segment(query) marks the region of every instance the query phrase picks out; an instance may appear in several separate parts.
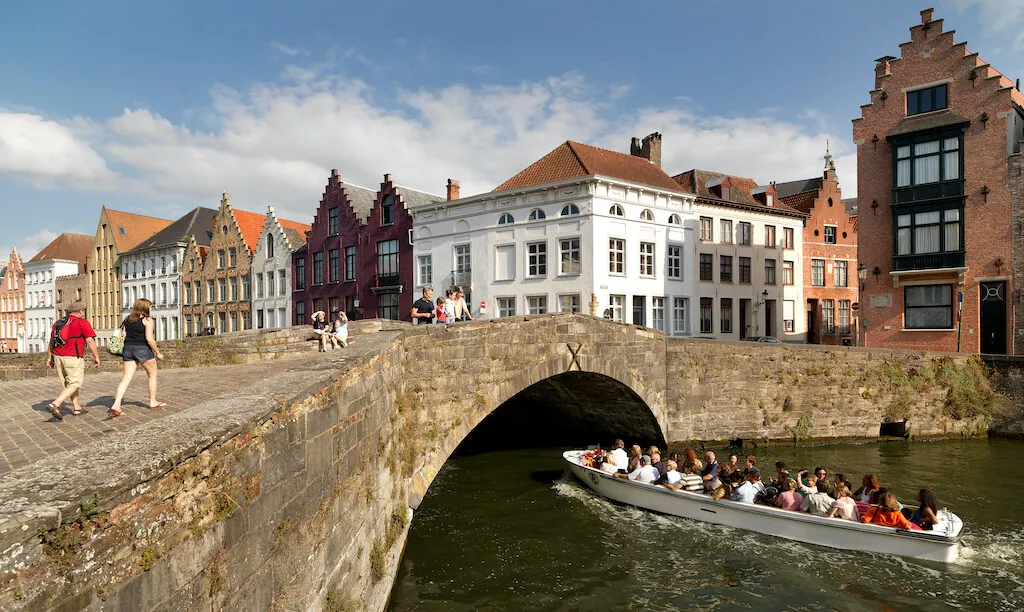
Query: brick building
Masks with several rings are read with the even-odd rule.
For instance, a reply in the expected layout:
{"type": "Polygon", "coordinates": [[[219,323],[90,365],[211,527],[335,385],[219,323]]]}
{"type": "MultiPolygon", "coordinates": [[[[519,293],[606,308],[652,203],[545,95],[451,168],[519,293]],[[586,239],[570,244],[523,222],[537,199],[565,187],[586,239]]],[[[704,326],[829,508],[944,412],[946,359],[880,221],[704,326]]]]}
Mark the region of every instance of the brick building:
{"type": "MultiPolygon", "coordinates": [[[[66,315],[68,306],[75,302],[81,302],[85,303],[89,293],[89,278],[86,273],[72,275],[60,276],[55,279],[56,294],[55,295],[55,305],[58,317],[66,315]]],[[[90,315],[86,310],[86,319],[90,315]]]]}
{"type": "Polygon", "coordinates": [[[293,253],[293,315],[295,324],[307,324],[312,313],[318,310],[327,311],[332,318],[342,308],[350,319],[379,318],[410,320],[412,303],[418,296],[414,295],[414,270],[410,208],[445,201],[442,197],[396,185],[388,173],[376,191],[343,182],[337,170],[332,171],[305,244],[293,253]]]}
{"type": "Polygon", "coordinates": [[[6,343],[8,352],[19,352],[19,339],[23,339],[26,332],[25,303],[25,272],[24,263],[16,248],[12,248],[4,273],[0,276],[0,343],[6,343]]]}
{"type": "Polygon", "coordinates": [[[885,56],[876,61],[875,84],[861,117],[853,120],[853,134],[858,153],[859,256],[866,269],[861,311],[864,343],[869,346],[934,350],[1005,353],[1012,348],[1007,339],[1015,336],[1009,301],[1017,295],[1012,277],[1014,261],[1011,189],[1006,176],[1014,166],[1024,128],[1024,97],[1014,83],[955,40],[952,31],[943,31],[943,20],[932,20],[932,9],[921,11],[921,23],[910,28],[911,40],[900,45],[900,57],[885,56]],[[958,325],[958,297],[962,294],[962,331],[958,325]]]}
{"type": "Polygon", "coordinates": [[[809,215],[803,226],[803,279],[805,307],[802,314],[806,316],[807,343],[820,344],[854,344],[856,337],[854,304],[858,303],[857,250],[858,237],[856,218],[849,214],[842,200],[834,163],[830,154],[826,151],[825,166],[822,176],[804,180],[777,184],[776,188],[781,201],[793,208],[809,215]]]}

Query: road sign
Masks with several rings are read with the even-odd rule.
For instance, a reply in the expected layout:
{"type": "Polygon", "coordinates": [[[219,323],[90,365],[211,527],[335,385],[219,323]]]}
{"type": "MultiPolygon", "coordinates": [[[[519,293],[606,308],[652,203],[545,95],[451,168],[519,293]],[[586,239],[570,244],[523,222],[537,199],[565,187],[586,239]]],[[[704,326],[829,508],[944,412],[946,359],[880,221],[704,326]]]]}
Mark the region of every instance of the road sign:
{"type": "Polygon", "coordinates": [[[854,302],[851,306],[851,308],[853,312],[857,312],[859,309],[859,304],[858,302],[854,302]]]}

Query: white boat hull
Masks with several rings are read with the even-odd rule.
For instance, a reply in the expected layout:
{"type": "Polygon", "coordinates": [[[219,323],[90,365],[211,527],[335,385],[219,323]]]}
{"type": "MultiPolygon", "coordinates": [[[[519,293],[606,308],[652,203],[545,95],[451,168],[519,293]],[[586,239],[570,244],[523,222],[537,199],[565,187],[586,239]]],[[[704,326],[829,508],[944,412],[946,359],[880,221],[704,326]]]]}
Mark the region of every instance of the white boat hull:
{"type": "Polygon", "coordinates": [[[599,495],[615,501],[664,514],[732,527],[802,542],[841,549],[867,551],[947,563],[957,560],[962,523],[954,513],[940,512],[941,523],[935,531],[909,531],[840,519],[820,517],[763,505],[731,501],[727,499],[716,501],[708,495],[683,491],[673,491],[664,487],[617,478],[602,471],[580,465],[579,458],[585,451],[566,451],[563,456],[574,475],[599,495]]]}

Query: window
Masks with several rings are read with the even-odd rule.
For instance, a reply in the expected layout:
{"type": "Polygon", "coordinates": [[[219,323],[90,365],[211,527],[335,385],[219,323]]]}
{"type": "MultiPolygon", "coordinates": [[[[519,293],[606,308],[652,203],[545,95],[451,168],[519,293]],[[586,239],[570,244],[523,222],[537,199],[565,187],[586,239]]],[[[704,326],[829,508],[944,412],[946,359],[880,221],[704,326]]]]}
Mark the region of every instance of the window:
{"type": "Polygon", "coordinates": [[[267,297],[274,297],[275,293],[275,288],[273,271],[267,272],[267,297]]]}
{"type": "Polygon", "coordinates": [[[851,333],[851,302],[848,300],[838,300],[838,334],[847,335],[851,333]]]}
{"type": "Polygon", "coordinates": [[[218,250],[218,263],[217,268],[220,269],[226,267],[226,254],[224,250],[218,250]]]}
{"type": "Polygon", "coordinates": [[[624,217],[624,211],[622,207],[618,204],[614,204],[610,207],[609,214],[615,216],[624,217]]]}
{"type": "Polygon", "coordinates": [[[907,112],[908,116],[924,113],[947,108],[947,84],[944,84],[936,86],[907,92],[906,96],[907,112]]]}
{"type": "Polygon", "coordinates": [[[380,282],[380,277],[389,277],[388,283],[393,284],[397,284],[397,278],[399,274],[399,240],[386,240],[377,242],[377,253],[378,257],[377,268],[378,279],[380,282]]]}
{"type": "Polygon", "coordinates": [[[700,240],[705,241],[713,241],[713,219],[708,217],[700,217],[700,240]]]}
{"type": "Polygon", "coordinates": [[[783,245],[785,249],[794,249],[794,228],[784,228],[784,245],[783,245]]]}
{"type": "Polygon", "coordinates": [[[787,332],[795,332],[795,302],[790,300],[783,301],[783,329],[787,332]]]}
{"type": "Polygon", "coordinates": [[[635,325],[646,326],[646,296],[633,296],[632,301],[632,323],[635,325]]]}
{"type": "Polygon", "coordinates": [[[527,296],[528,314],[534,315],[537,314],[543,314],[547,313],[547,295],[540,295],[538,296],[527,296]]]}
{"type": "Polygon", "coordinates": [[[498,221],[498,225],[512,224],[514,223],[514,219],[512,215],[508,213],[503,213],[500,217],[498,221]]]}
{"type": "Polygon", "coordinates": [[[433,283],[432,274],[432,255],[424,255],[418,257],[419,285],[430,285],[433,283]]]}
{"type": "Polygon", "coordinates": [[[732,298],[720,298],[720,325],[721,333],[732,333],[732,298]]]}
{"type": "Polygon", "coordinates": [[[669,279],[682,280],[683,276],[682,272],[683,268],[683,262],[682,247],[678,245],[670,245],[666,246],[667,259],[666,272],[669,279]]]}
{"type": "Polygon", "coordinates": [[[263,273],[256,273],[255,277],[256,279],[256,298],[260,299],[264,297],[264,277],[263,273]]]}
{"type": "Polygon", "coordinates": [[[385,225],[394,224],[394,212],[395,206],[393,194],[389,194],[383,198],[381,209],[381,224],[385,225]]]}
{"type": "Polygon", "coordinates": [[[704,281],[713,282],[713,272],[712,268],[713,264],[713,256],[710,254],[702,254],[699,255],[699,280],[704,281]]]}
{"type": "Polygon", "coordinates": [[[223,225],[222,228],[222,234],[225,235],[228,233],[228,229],[227,225],[223,225]]]}
{"type": "Polygon", "coordinates": [[[953,325],[953,289],[952,285],[905,286],[905,304],[904,325],[905,329],[951,329],[953,325]]]}
{"type": "Polygon", "coordinates": [[[844,260],[836,260],[834,263],[834,283],[835,287],[848,287],[848,262],[844,260]]]}
{"type": "Polygon", "coordinates": [[[777,246],[776,241],[776,230],[775,226],[769,225],[765,225],[765,246],[770,248],[774,248],[777,246]]]}
{"type": "Polygon", "coordinates": [[[733,224],[731,220],[720,220],[721,240],[722,243],[727,243],[731,244],[733,240],[732,234],[733,224]]]}
{"type": "Polygon", "coordinates": [[[617,238],[609,238],[609,272],[612,274],[621,275],[625,274],[624,258],[625,254],[625,240],[617,238]]]}
{"type": "Polygon", "coordinates": [[[581,259],[580,238],[560,239],[560,274],[564,275],[581,274],[581,259]]]}
{"type": "Polygon", "coordinates": [[[222,278],[218,282],[218,302],[224,302],[227,298],[226,279],[222,278]]]}
{"type": "Polygon", "coordinates": [[[356,281],[356,276],[357,265],[356,256],[356,246],[350,246],[345,248],[345,281],[356,281]]]}
{"type": "Polygon", "coordinates": [[[772,259],[765,259],[765,284],[770,285],[776,285],[776,260],[772,259]]]}
{"type": "Polygon", "coordinates": [[[750,223],[740,222],[738,228],[738,242],[742,245],[752,245],[752,226],[750,223]]]}
{"type": "Polygon", "coordinates": [[[230,293],[229,294],[229,299],[233,301],[238,300],[238,277],[231,277],[229,280],[230,293]]]}
{"type": "Polygon", "coordinates": [[[516,312],[516,297],[496,297],[499,318],[500,317],[504,317],[515,316],[516,312]]]}
{"type": "Polygon", "coordinates": [[[921,185],[952,180],[960,178],[960,164],[959,137],[951,137],[904,145],[896,147],[896,170],[895,175],[896,187],[907,187],[913,185],[921,185]]]}
{"type": "Polygon", "coordinates": [[[339,249],[330,249],[328,252],[328,275],[329,277],[328,282],[333,283],[339,282],[340,269],[339,265],[339,249]]]}
{"type": "MultiPolygon", "coordinates": [[[[286,272],[285,270],[278,270],[279,288],[279,295],[283,296],[287,295],[288,291],[288,284],[286,272]]],[[[268,282],[272,282],[269,276],[268,277],[268,282]]],[[[284,319],[280,319],[283,321],[284,319]]]]}
{"type": "Polygon", "coordinates": [[[732,256],[719,255],[720,265],[720,272],[719,281],[724,283],[726,282],[731,283],[733,280],[733,269],[732,256]]]}
{"type": "Polygon", "coordinates": [[[323,310],[323,298],[315,298],[312,302],[313,309],[313,313],[323,310]]]}
{"type": "Polygon", "coordinates": [[[825,273],[825,259],[812,259],[811,268],[811,276],[812,286],[819,287],[823,287],[825,283],[824,281],[825,273]]]}
{"type": "Polygon", "coordinates": [[[836,244],[837,240],[836,239],[837,237],[836,232],[837,228],[834,226],[824,226],[824,240],[825,244],[836,244]]]}
{"type": "MultiPolygon", "coordinates": [[[[215,297],[214,284],[214,280],[207,280],[207,302],[214,302],[216,301],[215,297]]],[[[143,289],[144,292],[144,286],[143,289]]]]}
{"type": "Polygon", "coordinates": [[[456,284],[461,282],[468,284],[471,271],[471,248],[469,244],[454,245],[455,271],[455,275],[461,278],[455,279],[456,284]]]}
{"type": "Polygon", "coordinates": [[[229,250],[229,264],[232,268],[237,266],[237,252],[236,248],[232,247],[229,250]]]}
{"type": "Polygon", "coordinates": [[[824,334],[835,334],[835,311],[834,300],[828,299],[824,299],[822,302],[822,329],[824,334]]]}
{"type": "Polygon", "coordinates": [[[329,235],[337,235],[339,232],[339,210],[336,206],[328,210],[328,220],[329,226],[328,231],[329,235]]]}
{"type": "Polygon", "coordinates": [[[297,290],[301,290],[305,289],[305,267],[306,262],[305,257],[296,258],[295,265],[295,286],[297,290]]]}
{"type": "Polygon", "coordinates": [[[712,298],[700,298],[700,333],[713,333],[713,325],[712,314],[713,302],[712,298]]]}
{"type": "Polygon", "coordinates": [[[323,279],[322,275],[323,269],[323,252],[314,252],[313,269],[313,279],[312,281],[314,285],[318,285],[323,284],[323,279]]]}
{"type": "Polygon", "coordinates": [[[266,250],[268,258],[274,258],[274,238],[272,234],[268,234],[266,244],[266,250]]]}
{"type": "Polygon", "coordinates": [[[528,277],[542,277],[546,276],[546,259],[547,255],[546,250],[547,242],[535,242],[527,244],[528,264],[528,277]]]}
{"type": "Polygon", "coordinates": [[[612,320],[620,323],[624,322],[624,311],[625,295],[610,295],[609,300],[612,317],[612,320]]]}
{"type": "Polygon", "coordinates": [[[945,209],[896,215],[897,232],[896,255],[923,254],[961,250],[960,208],[947,208],[945,209]]]}
{"type": "MultiPolygon", "coordinates": [[[[327,313],[328,319],[330,321],[334,321],[337,317],[339,310],[339,298],[335,297],[331,297],[328,302],[329,306],[329,309],[327,313]]],[[[271,315],[272,317],[272,310],[271,315]]]]}
{"type": "Polygon", "coordinates": [[[664,332],[665,330],[665,297],[652,297],[652,327],[657,330],[664,332]]]}
{"type": "Polygon", "coordinates": [[[569,204],[564,206],[561,210],[560,215],[563,216],[570,216],[579,215],[580,213],[578,206],[574,204],[569,204]]]}
{"type": "Polygon", "coordinates": [[[515,245],[500,245],[495,247],[495,275],[494,277],[496,281],[512,281],[516,279],[515,270],[515,245]]]}
{"type": "Polygon", "coordinates": [[[161,273],[162,275],[166,274],[167,270],[166,272],[167,262],[166,257],[161,257],[161,273]]]}
{"type": "Polygon", "coordinates": [[[794,262],[790,261],[783,261],[783,285],[794,285],[795,280],[794,277],[794,262]]]}
{"type": "Polygon", "coordinates": [[[577,313],[581,313],[581,299],[580,294],[564,294],[558,296],[559,302],[559,312],[577,313]]]}
{"type": "Polygon", "coordinates": [[[378,296],[378,317],[382,319],[399,320],[399,294],[395,293],[383,293],[378,296]]]}
{"type": "Polygon", "coordinates": [[[647,242],[640,242],[640,276],[655,277],[655,244],[647,242]]]}
{"type": "Polygon", "coordinates": [[[739,257],[739,283],[750,284],[751,282],[751,258],[747,257],[739,257]]]}
{"type": "Polygon", "coordinates": [[[770,208],[774,207],[774,196],[771,194],[766,194],[766,205],[769,209],[770,208]]]}
{"type": "Polygon", "coordinates": [[[540,220],[545,220],[546,216],[543,210],[539,209],[535,209],[530,212],[528,219],[531,221],[540,220]]]}
{"type": "Polygon", "coordinates": [[[668,219],[668,223],[671,225],[682,225],[680,216],[676,214],[671,214],[668,219]]]}
{"type": "Polygon", "coordinates": [[[644,209],[641,213],[640,218],[645,221],[654,222],[654,216],[652,212],[648,209],[644,209]]]}

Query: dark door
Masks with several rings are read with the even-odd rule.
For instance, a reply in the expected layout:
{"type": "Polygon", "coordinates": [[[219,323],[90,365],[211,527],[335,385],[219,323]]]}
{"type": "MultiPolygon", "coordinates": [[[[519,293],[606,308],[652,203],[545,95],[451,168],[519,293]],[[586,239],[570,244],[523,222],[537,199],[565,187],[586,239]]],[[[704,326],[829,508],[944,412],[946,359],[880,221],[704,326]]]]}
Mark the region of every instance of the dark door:
{"type": "Polygon", "coordinates": [[[740,315],[739,328],[739,334],[741,340],[749,336],[749,311],[751,303],[750,299],[741,299],[740,304],[739,317],[740,315]]]}
{"type": "Polygon", "coordinates": [[[1006,314],[1005,281],[981,283],[980,287],[981,299],[981,352],[987,354],[1006,354],[1006,314]]]}
{"type": "Polygon", "coordinates": [[[809,343],[820,343],[819,342],[816,336],[816,322],[817,300],[808,300],[807,307],[807,337],[806,342],[809,343]]]}
{"type": "Polygon", "coordinates": [[[776,300],[766,300],[765,305],[765,336],[776,336],[774,324],[775,320],[775,312],[776,300]]]}
{"type": "Polygon", "coordinates": [[[645,317],[646,311],[646,296],[633,296],[633,324],[642,326],[646,325],[645,317]]]}

